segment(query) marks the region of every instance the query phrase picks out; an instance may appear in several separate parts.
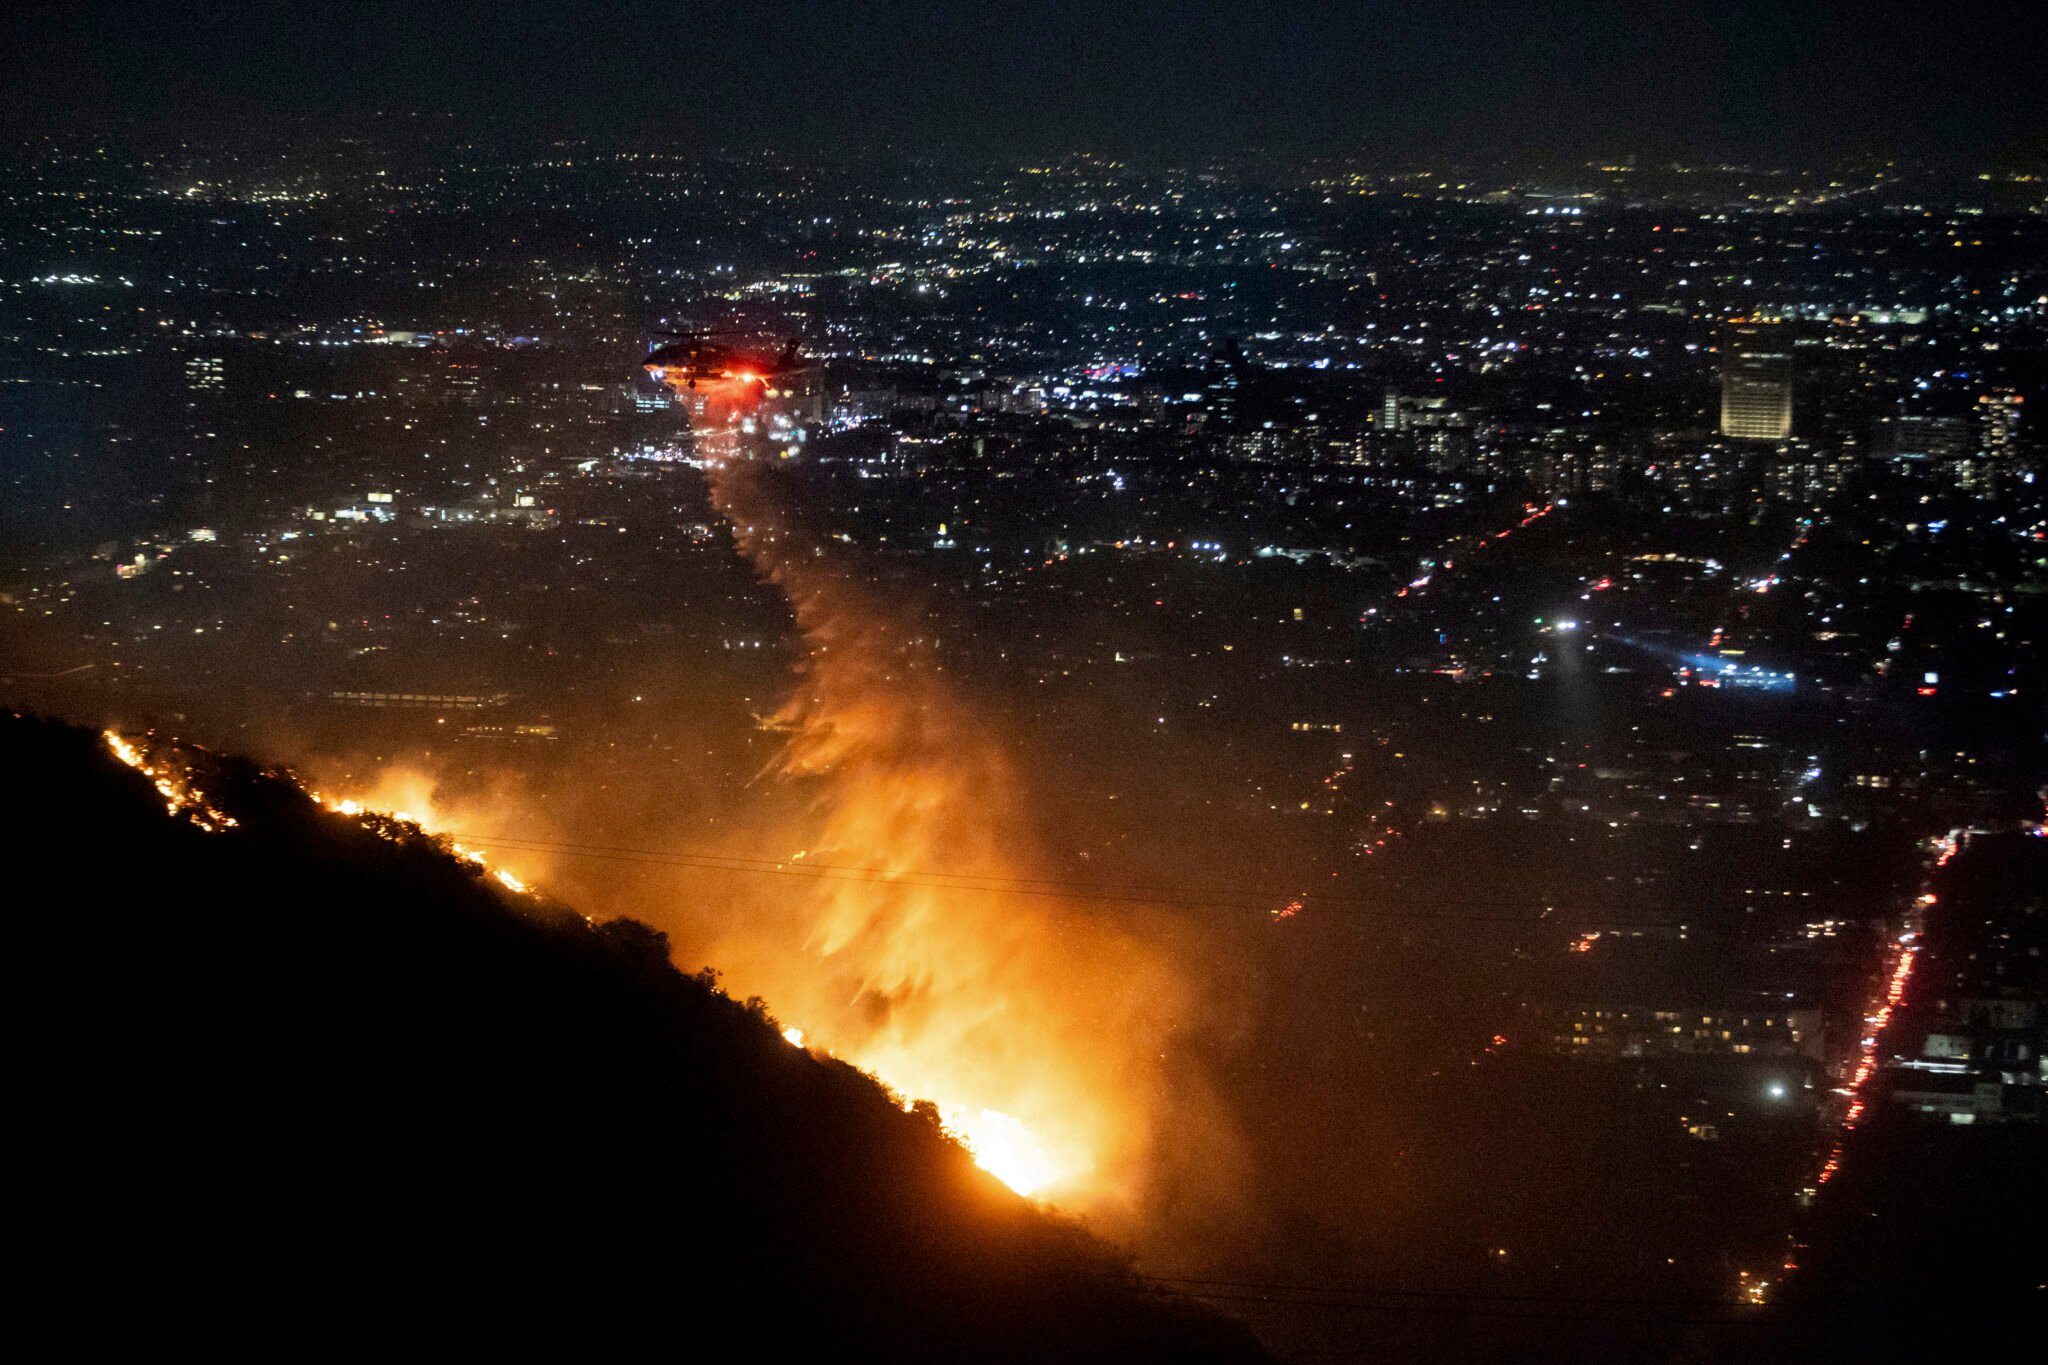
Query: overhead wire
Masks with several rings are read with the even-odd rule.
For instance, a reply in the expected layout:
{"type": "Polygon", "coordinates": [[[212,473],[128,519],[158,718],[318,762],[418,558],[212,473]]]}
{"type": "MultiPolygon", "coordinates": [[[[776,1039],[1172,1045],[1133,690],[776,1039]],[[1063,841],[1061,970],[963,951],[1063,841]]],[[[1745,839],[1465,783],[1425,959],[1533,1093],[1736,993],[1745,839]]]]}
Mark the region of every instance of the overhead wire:
{"type": "MultiPolygon", "coordinates": [[[[1567,1324],[1593,1322],[1650,1326],[1673,1325],[1706,1326],[1760,1326],[1769,1321],[1760,1313],[1738,1316],[1658,1312],[1652,1313],[1625,1313],[1581,1310],[1563,1300],[1558,1303],[1569,1311],[1547,1312],[1533,1306],[1525,1308],[1498,1308],[1431,1303],[1381,1303],[1323,1298],[1277,1297],[1269,1294],[1201,1292],[1157,1288],[1146,1291],[1160,1297],[1206,1302],[1333,1310],[1361,1314],[1381,1314],[1558,1322],[1567,1324]]],[[[1761,1306],[1730,1304],[1729,1309],[1761,1306]]]]}
{"type": "Polygon", "coordinates": [[[1499,1302],[1544,1305],[1576,1305],[1719,1308],[1748,1308],[1758,1306],[1747,1300],[1723,1298],[1504,1293],[1465,1289],[1395,1289],[1356,1284],[1253,1281],[1202,1277],[1147,1274],[1140,1277],[1153,1284],[1208,1287],[1267,1292],[1358,1296],[1372,1298],[1499,1302]]]}
{"type": "MultiPolygon", "coordinates": [[[[1103,887],[1073,879],[956,873],[818,862],[793,857],[777,859],[703,851],[675,851],[599,845],[507,835],[436,831],[466,845],[701,870],[778,875],[1104,903],[1147,904],[1197,909],[1236,909],[1266,912],[1289,901],[1353,910],[1363,917],[1525,925],[1549,921],[1627,929],[1683,929],[1690,921],[1615,917],[1615,911],[1585,907],[1531,906],[1527,914],[1441,914],[1441,908],[1504,907],[1505,901],[1467,898],[1388,899],[1341,896],[1302,889],[1228,888],[1211,893],[1199,888],[1124,883],[1103,887]]],[[[1660,907],[1660,913],[1704,915],[1742,912],[1740,907],[1660,907]]]]}

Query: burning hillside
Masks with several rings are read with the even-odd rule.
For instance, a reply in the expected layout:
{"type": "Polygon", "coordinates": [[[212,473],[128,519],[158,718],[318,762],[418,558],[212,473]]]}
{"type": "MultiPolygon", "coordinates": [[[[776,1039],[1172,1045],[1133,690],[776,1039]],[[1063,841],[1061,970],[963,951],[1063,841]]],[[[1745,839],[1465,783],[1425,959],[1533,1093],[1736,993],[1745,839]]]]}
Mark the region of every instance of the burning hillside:
{"type": "Polygon", "coordinates": [[[41,1190],[29,1213],[51,1292],[84,1287],[121,1297],[135,1322],[182,1323],[213,1338],[272,1340],[285,1324],[321,1321],[374,1336],[422,1321],[439,1334],[620,1344],[728,1339],[771,1353],[810,1342],[918,1358],[1242,1358],[1249,1339],[1152,1292],[1087,1237],[976,1172],[925,1108],[911,1113],[847,1064],[789,1045],[767,1013],[675,971],[659,934],[627,921],[597,926],[539,897],[508,891],[434,839],[392,817],[324,811],[281,776],[187,748],[3,720],[11,827],[26,883],[64,888],[33,920],[25,954],[44,1021],[25,1110],[41,1190]]]}

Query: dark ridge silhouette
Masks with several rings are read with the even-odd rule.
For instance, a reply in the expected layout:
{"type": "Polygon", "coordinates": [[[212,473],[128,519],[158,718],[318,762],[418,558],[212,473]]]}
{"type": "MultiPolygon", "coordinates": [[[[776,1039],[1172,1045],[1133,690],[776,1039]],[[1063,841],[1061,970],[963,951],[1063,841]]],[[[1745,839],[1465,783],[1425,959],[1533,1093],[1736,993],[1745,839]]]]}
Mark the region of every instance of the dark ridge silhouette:
{"type": "Polygon", "coordinates": [[[170,814],[146,778],[114,761],[97,734],[0,715],[18,1073],[13,1109],[16,1230],[34,1268],[18,1299],[78,1346],[184,1345],[239,1350],[506,1348],[583,1356],[631,1351],[859,1360],[1258,1360],[1250,1334],[1201,1308],[1149,1292],[1124,1261],[1073,1224],[1013,1196],[940,1133],[930,1113],[907,1113],[856,1069],[788,1047],[758,1002],[738,1003],[671,965],[663,936],[630,920],[593,927],[566,909],[506,895],[427,839],[393,839],[321,810],[288,781],[238,761],[195,755],[207,797],[240,823],[216,834],[170,814]]]}

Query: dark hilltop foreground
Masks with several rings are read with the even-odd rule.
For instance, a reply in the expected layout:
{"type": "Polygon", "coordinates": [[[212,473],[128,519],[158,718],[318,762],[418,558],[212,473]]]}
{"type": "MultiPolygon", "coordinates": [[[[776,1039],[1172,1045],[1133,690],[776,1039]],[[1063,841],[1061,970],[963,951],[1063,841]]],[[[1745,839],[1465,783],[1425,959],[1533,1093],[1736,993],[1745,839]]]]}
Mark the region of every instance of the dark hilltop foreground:
{"type": "Polygon", "coordinates": [[[186,751],[209,805],[236,823],[212,833],[177,813],[93,733],[14,717],[0,719],[23,1080],[15,1104],[16,1227],[34,1256],[24,1303],[75,1345],[201,1344],[214,1349],[521,1349],[577,1352],[738,1350],[751,1359],[1258,1360],[1250,1335],[1201,1308],[1156,1294],[1081,1229],[1010,1194],[920,1113],[907,1113],[862,1072],[787,1045],[766,1013],[673,968],[662,936],[630,920],[594,926],[565,909],[507,895],[428,839],[390,836],[325,812],[286,779],[186,751]]]}

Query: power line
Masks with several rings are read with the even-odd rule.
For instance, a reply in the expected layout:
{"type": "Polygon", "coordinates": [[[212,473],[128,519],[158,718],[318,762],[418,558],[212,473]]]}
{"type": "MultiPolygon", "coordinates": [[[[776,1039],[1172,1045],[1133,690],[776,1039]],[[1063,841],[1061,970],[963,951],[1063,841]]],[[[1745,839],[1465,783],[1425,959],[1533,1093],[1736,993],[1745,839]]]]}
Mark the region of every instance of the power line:
{"type": "MultiPolygon", "coordinates": [[[[1597,1322],[1645,1325],[1751,1326],[1764,1325],[1765,1319],[1758,1316],[1715,1316],[1660,1313],[1630,1314],[1582,1311],[1546,1312],[1529,1309],[1500,1309],[1432,1303],[1370,1303],[1354,1300],[1279,1297],[1265,1294],[1184,1291],[1159,1286],[1146,1291],[1162,1297],[1217,1303],[1263,1304],[1275,1307],[1315,1308],[1358,1313],[1396,1313],[1423,1316],[1502,1319],[1572,1323],[1597,1322]]],[[[1748,1305],[1730,1304],[1729,1309],[1740,1309],[1748,1305]]],[[[1559,1300],[1560,1306],[1571,1308],[1569,1301],[1559,1300]]]]}
{"type": "MultiPolygon", "coordinates": [[[[1612,920],[1612,911],[1549,907],[1523,914],[1463,915],[1440,913],[1435,907],[1505,906],[1501,900],[1452,899],[1381,901],[1309,891],[1236,888],[1206,894],[1199,888],[1121,884],[1112,890],[1069,879],[1034,878],[873,867],[691,851],[678,852],[536,839],[520,836],[447,832],[449,838],[480,846],[702,870],[754,873],[948,890],[1111,903],[1151,904],[1200,909],[1236,909],[1266,913],[1289,901],[1349,909],[1363,917],[1531,925],[1555,915],[1556,921],[1624,929],[1685,928],[1676,920],[1612,920]]],[[[1739,913],[1739,908],[1695,908],[1691,914],[1739,913]]]]}
{"type": "MultiPolygon", "coordinates": [[[[771,864],[764,861],[731,859],[715,855],[682,855],[643,851],[612,850],[560,843],[543,844],[504,838],[462,836],[463,842],[518,851],[565,854],[616,861],[727,872],[793,876],[803,878],[953,891],[1111,903],[1130,903],[1269,912],[1280,897],[1267,897],[1257,901],[1216,897],[1201,898],[1165,893],[1112,894],[1078,884],[1068,887],[1023,885],[996,879],[949,878],[944,874],[844,871],[828,865],[771,864]]],[[[1498,923],[1531,923],[1534,917],[1486,917],[1498,923]]],[[[1309,899],[1301,893],[1282,893],[1285,899],[1309,899]]],[[[1420,912],[1402,917],[1425,918],[1420,912]]]]}
{"type": "Polygon", "coordinates": [[[1314,1284],[1248,1281],[1153,1274],[1141,1277],[1156,1284],[1199,1286],[1288,1293],[1347,1295],[1377,1298],[1440,1300],[1561,1305],[1727,1308],[1744,1308],[1756,1306],[1745,1300],[1721,1298],[1665,1298],[1646,1296],[1598,1296],[1498,1293],[1470,1290],[1410,1290],[1379,1288],[1354,1284],[1314,1284]]]}

